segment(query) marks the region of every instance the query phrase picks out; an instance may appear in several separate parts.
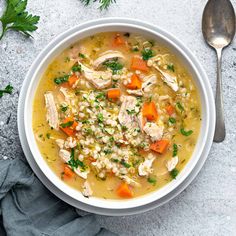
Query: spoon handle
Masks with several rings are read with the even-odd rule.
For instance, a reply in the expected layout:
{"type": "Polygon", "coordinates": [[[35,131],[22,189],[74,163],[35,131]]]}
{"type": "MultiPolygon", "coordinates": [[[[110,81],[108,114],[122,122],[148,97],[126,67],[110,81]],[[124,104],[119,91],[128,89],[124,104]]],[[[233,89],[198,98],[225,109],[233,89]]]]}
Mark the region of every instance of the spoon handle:
{"type": "Polygon", "coordinates": [[[223,112],[223,108],[222,89],[222,76],[221,72],[222,58],[222,48],[218,48],[220,49],[216,49],[217,57],[217,75],[216,94],[215,102],[216,104],[216,124],[215,128],[214,141],[216,142],[220,142],[224,141],[226,133],[225,129],[225,125],[223,112]]]}

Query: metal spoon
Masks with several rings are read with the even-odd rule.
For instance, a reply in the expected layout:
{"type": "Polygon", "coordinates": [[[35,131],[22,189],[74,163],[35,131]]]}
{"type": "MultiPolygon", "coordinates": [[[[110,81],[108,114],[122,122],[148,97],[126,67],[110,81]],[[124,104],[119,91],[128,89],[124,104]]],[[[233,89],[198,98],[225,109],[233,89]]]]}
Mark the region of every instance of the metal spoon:
{"type": "Polygon", "coordinates": [[[222,63],[222,50],[230,44],[234,37],[235,33],[235,14],[234,9],[230,1],[231,0],[209,0],[204,10],[203,14],[202,23],[202,27],[203,35],[207,43],[216,50],[217,56],[217,74],[216,97],[215,101],[216,103],[216,123],[214,139],[215,142],[222,142],[225,138],[226,131],[225,130],[225,125],[223,113],[222,87],[221,65],[222,63]]]}

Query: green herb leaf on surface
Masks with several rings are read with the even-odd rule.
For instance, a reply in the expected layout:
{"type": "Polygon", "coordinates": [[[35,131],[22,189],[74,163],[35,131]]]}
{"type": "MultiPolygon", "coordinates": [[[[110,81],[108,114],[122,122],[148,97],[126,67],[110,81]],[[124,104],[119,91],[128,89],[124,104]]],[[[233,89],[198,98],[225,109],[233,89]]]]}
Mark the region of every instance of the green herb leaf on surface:
{"type": "Polygon", "coordinates": [[[13,85],[12,87],[10,84],[6,86],[5,89],[1,90],[0,91],[0,98],[3,97],[4,94],[12,94],[13,89],[13,85]]]}
{"type": "Polygon", "coordinates": [[[106,67],[111,69],[113,73],[113,74],[117,74],[117,72],[123,68],[123,65],[117,61],[119,60],[117,59],[113,59],[115,60],[108,60],[103,63],[103,65],[107,66],[106,67]]]}
{"type": "Polygon", "coordinates": [[[63,83],[68,82],[69,76],[70,75],[65,75],[61,77],[59,77],[54,79],[54,82],[58,85],[63,83]]]}
{"type": "Polygon", "coordinates": [[[177,144],[173,144],[173,156],[172,154],[173,157],[177,156],[178,152],[178,148],[177,144]]]}
{"type": "Polygon", "coordinates": [[[143,60],[147,60],[153,57],[154,57],[155,54],[154,54],[153,50],[152,50],[148,48],[144,48],[146,49],[142,50],[142,56],[143,60]]]}
{"type": "Polygon", "coordinates": [[[68,121],[67,123],[63,123],[60,125],[62,128],[71,127],[73,125],[74,121],[68,121]]]}
{"type": "Polygon", "coordinates": [[[99,2],[100,6],[99,7],[100,10],[105,10],[103,9],[107,10],[110,5],[117,2],[115,1],[117,0],[79,0],[86,6],[87,6],[92,3],[97,2],[99,2]]]}
{"type": "Polygon", "coordinates": [[[173,64],[168,64],[167,67],[167,69],[173,72],[175,72],[175,69],[173,64]]]}
{"type": "Polygon", "coordinates": [[[2,24],[2,32],[0,36],[0,41],[2,38],[8,30],[14,30],[22,33],[26,35],[27,36],[31,36],[31,34],[30,33],[38,29],[37,25],[40,18],[39,16],[34,16],[26,11],[27,1],[28,0],[7,0],[6,3],[7,5],[5,10],[3,14],[0,18],[0,20],[2,24]]]}
{"type": "Polygon", "coordinates": [[[170,173],[170,174],[173,179],[177,179],[176,178],[179,173],[179,172],[175,167],[170,173]]]}
{"type": "Polygon", "coordinates": [[[156,180],[155,178],[148,177],[147,181],[152,184],[155,185],[157,181],[156,180]]]}

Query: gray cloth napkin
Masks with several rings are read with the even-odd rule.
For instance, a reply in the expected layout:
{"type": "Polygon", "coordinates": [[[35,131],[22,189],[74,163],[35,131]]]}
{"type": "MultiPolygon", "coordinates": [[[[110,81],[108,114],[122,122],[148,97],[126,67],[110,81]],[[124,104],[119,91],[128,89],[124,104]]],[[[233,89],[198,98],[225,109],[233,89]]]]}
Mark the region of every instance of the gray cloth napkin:
{"type": "Polygon", "coordinates": [[[116,235],[100,227],[93,214],[89,214],[82,216],[72,207],[59,199],[46,189],[36,177],[25,161],[18,158],[14,160],[0,160],[0,235],[19,236],[43,236],[71,236],[91,236],[96,235],[101,236],[116,235]]]}

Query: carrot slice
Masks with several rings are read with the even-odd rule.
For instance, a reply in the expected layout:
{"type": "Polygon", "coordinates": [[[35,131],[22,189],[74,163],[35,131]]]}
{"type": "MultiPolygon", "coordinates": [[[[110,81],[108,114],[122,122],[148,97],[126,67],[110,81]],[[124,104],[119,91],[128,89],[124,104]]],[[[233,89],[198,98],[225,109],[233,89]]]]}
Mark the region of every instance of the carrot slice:
{"type": "Polygon", "coordinates": [[[147,62],[141,59],[140,57],[135,56],[132,58],[131,65],[131,69],[134,70],[141,70],[139,71],[147,72],[149,69],[147,65],[147,62]]]}
{"type": "Polygon", "coordinates": [[[64,171],[63,171],[65,176],[69,178],[70,178],[74,176],[74,172],[70,169],[72,168],[70,168],[66,165],[64,165],[64,171]]]}
{"type": "Polygon", "coordinates": [[[78,79],[78,77],[74,74],[70,76],[68,80],[68,83],[71,88],[74,84],[75,84],[78,79]]]}
{"type": "Polygon", "coordinates": [[[134,73],[131,77],[131,82],[125,86],[127,87],[127,88],[132,90],[139,89],[142,87],[142,83],[138,76],[135,74],[134,73]]]}
{"type": "Polygon", "coordinates": [[[133,193],[129,187],[129,185],[127,183],[123,182],[123,184],[122,182],[118,188],[117,187],[117,192],[118,196],[120,196],[122,198],[131,198],[133,197],[133,193]]]}
{"type": "Polygon", "coordinates": [[[120,97],[121,93],[120,89],[112,89],[107,92],[107,97],[111,99],[118,99],[120,97]]]}
{"type": "Polygon", "coordinates": [[[117,34],[114,39],[113,42],[113,46],[117,47],[120,46],[124,45],[125,43],[125,41],[123,37],[121,36],[119,35],[121,34],[117,34]]]}
{"type": "Polygon", "coordinates": [[[156,121],[158,117],[158,114],[155,103],[153,102],[145,102],[143,105],[142,111],[143,117],[147,118],[148,121],[156,121]]]}
{"type": "Polygon", "coordinates": [[[60,129],[69,136],[73,136],[75,134],[75,130],[78,124],[74,119],[75,118],[69,117],[68,117],[64,119],[62,124],[67,124],[69,122],[73,122],[71,126],[67,127],[64,127],[60,126],[60,129]]]}
{"type": "Polygon", "coordinates": [[[163,154],[166,150],[170,142],[168,141],[170,140],[163,140],[165,139],[157,141],[156,142],[151,144],[150,147],[150,149],[160,154],[163,154]]]}
{"type": "Polygon", "coordinates": [[[175,108],[171,105],[169,105],[166,107],[166,111],[169,116],[170,116],[175,112],[175,108]]]}

